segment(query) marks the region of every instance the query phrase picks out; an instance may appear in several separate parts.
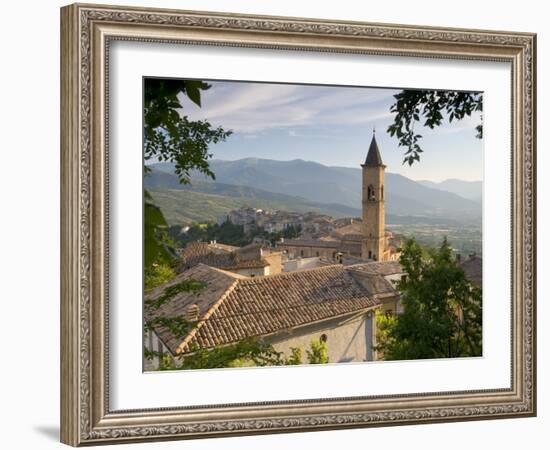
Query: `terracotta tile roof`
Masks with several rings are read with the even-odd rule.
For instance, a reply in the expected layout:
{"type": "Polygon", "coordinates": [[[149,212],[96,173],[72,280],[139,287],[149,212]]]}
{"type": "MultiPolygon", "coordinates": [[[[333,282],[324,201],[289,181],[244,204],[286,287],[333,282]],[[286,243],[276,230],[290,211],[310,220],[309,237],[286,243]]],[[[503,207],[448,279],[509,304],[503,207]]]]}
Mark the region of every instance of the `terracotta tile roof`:
{"type": "Polygon", "coordinates": [[[356,236],[360,236],[359,240],[363,238],[362,222],[354,221],[348,225],[338,228],[332,234],[341,238],[347,235],[356,236]]]}
{"type": "MultiPolygon", "coordinates": [[[[185,316],[190,306],[196,304],[199,308],[199,316],[203,317],[206,312],[234,285],[239,278],[244,278],[237,275],[200,264],[178,275],[174,279],[167,283],[156,288],[146,295],[145,301],[158,299],[166,289],[184,281],[192,279],[202,281],[207,285],[199,294],[195,294],[188,292],[182,292],[176,295],[169,301],[165,303],[157,310],[145,307],[144,319],[148,321],[156,317],[168,317],[185,316]]],[[[176,349],[181,342],[183,338],[175,336],[165,327],[160,326],[154,328],[157,334],[169,349],[176,349]]]]}
{"type": "Polygon", "coordinates": [[[262,245],[257,243],[253,243],[236,249],[235,253],[240,260],[252,260],[256,259],[257,260],[261,259],[262,251],[262,245]]]}
{"type": "MultiPolygon", "coordinates": [[[[163,316],[168,313],[172,316],[185,315],[188,306],[201,301],[199,319],[195,328],[182,340],[175,339],[168,330],[161,328],[155,329],[159,337],[174,354],[192,351],[192,347],[206,348],[233,343],[248,337],[266,335],[286,329],[376,307],[379,303],[372,295],[363,282],[358,281],[347,268],[340,265],[334,265],[262,277],[250,278],[240,277],[201,265],[193,271],[186,271],[176,278],[175,283],[192,278],[202,279],[215,285],[206,292],[198,294],[189,294],[173,299],[170,304],[153,313],[163,316]]],[[[147,299],[153,299],[162,294],[162,290],[152,293],[147,299]]]]}
{"type": "Polygon", "coordinates": [[[262,268],[266,267],[270,265],[268,261],[264,259],[254,260],[241,260],[237,257],[233,265],[225,266],[221,266],[218,268],[226,270],[231,270],[249,268],[262,268]]]}
{"type": "Polygon", "coordinates": [[[360,271],[372,274],[380,275],[385,276],[405,273],[401,265],[398,261],[379,261],[375,262],[370,262],[352,265],[347,267],[356,271],[360,271]]]}
{"type": "Polygon", "coordinates": [[[398,294],[396,290],[390,281],[386,280],[382,275],[373,274],[361,271],[354,271],[352,267],[348,267],[348,269],[352,275],[355,275],[356,279],[363,284],[371,296],[375,297],[380,296],[385,296],[389,295],[393,296],[398,294]]]}
{"type": "Polygon", "coordinates": [[[209,248],[209,244],[205,242],[189,242],[181,251],[181,255],[182,259],[193,257],[195,256],[208,254],[210,250],[209,248]]]}
{"type": "Polygon", "coordinates": [[[229,253],[212,251],[210,244],[202,242],[191,242],[182,250],[181,255],[182,264],[180,270],[181,271],[187,270],[199,264],[204,264],[209,266],[227,270],[233,270],[247,268],[263,268],[270,264],[264,259],[262,259],[258,251],[256,258],[250,253],[255,249],[247,249],[243,246],[244,251],[239,248],[229,253]]]}
{"type": "Polygon", "coordinates": [[[208,244],[209,248],[213,250],[217,250],[225,252],[231,252],[236,250],[240,248],[239,247],[231,245],[223,244],[215,242],[210,242],[212,243],[208,244]]]}

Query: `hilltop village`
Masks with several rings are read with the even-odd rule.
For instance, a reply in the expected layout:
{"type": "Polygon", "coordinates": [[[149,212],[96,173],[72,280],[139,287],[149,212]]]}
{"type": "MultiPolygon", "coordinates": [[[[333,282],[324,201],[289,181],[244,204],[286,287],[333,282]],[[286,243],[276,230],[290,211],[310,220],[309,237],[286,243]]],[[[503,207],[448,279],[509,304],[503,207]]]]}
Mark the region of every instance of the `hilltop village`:
{"type": "MultiPolygon", "coordinates": [[[[160,307],[149,313],[148,321],[159,324],[150,328],[145,335],[145,348],[156,357],[146,359],[145,370],[158,368],[162,354],[175,358],[204,349],[211,349],[236,343],[250,337],[261,338],[280,352],[287,354],[294,348],[307,348],[312,339],[327,343],[329,362],[373,361],[377,359],[375,312],[380,311],[388,315],[399,314],[402,308],[396,282],[406,276],[399,262],[402,237],[385,229],[384,165],[374,134],[362,166],[362,218],[336,218],[312,212],[304,213],[267,210],[245,207],[232,211],[219,219],[219,224],[229,223],[243,227],[245,233],[258,228],[270,233],[280,233],[290,235],[271,242],[256,236],[250,244],[239,247],[213,241],[194,241],[177,250],[180,264],[176,278],[146,294],[146,302],[158,302],[160,307]],[[195,326],[183,336],[177,335],[172,328],[155,319],[167,315],[184,317],[195,326]],[[200,293],[189,291],[178,292],[170,303],[160,304],[166,290],[191,281],[201,282],[205,287],[200,293]]],[[[481,259],[467,261],[471,278],[481,277],[481,259]]]]}

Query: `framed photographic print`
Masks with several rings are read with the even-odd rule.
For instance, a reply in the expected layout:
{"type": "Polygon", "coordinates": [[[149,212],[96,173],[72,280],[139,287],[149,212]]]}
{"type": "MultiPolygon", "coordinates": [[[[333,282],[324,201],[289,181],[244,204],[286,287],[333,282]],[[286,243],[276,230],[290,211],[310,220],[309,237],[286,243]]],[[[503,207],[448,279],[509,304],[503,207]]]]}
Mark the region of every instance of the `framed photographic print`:
{"type": "Polygon", "coordinates": [[[61,9],[62,169],[61,440],[73,446],[83,445],[528,416],[536,415],[535,282],[535,135],[536,38],[535,34],[394,25],[76,4],[61,9]]]}

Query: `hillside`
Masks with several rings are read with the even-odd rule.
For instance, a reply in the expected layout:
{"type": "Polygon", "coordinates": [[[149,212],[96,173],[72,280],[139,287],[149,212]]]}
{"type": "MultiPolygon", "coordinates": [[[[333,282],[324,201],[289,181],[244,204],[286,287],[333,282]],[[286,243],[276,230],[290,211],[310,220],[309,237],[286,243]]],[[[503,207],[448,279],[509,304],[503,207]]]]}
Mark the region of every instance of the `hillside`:
{"type": "Polygon", "coordinates": [[[243,203],[254,199],[276,205],[277,208],[297,211],[308,210],[316,210],[321,209],[330,210],[334,216],[339,217],[359,214],[361,210],[339,204],[321,203],[313,202],[301,197],[272,192],[247,186],[228,184],[194,179],[191,184],[181,184],[175,175],[154,169],[146,175],[144,182],[145,187],[150,190],[163,191],[168,189],[173,190],[181,190],[204,193],[243,199],[243,203]]]}
{"type": "MultiPolygon", "coordinates": [[[[235,193],[240,190],[241,186],[235,186],[225,189],[219,186],[213,186],[213,192],[200,192],[200,187],[195,185],[191,188],[183,185],[184,189],[169,189],[147,188],[158,206],[159,205],[164,214],[167,221],[170,225],[195,222],[218,221],[219,217],[234,209],[246,206],[271,209],[281,209],[300,212],[314,211],[330,215],[334,217],[353,217],[360,216],[361,212],[355,209],[339,205],[321,204],[306,201],[302,199],[288,196],[280,196],[270,193],[264,198],[255,191],[244,189],[243,195],[222,195],[218,193],[212,193],[216,190],[235,193]]],[[[217,185],[213,183],[204,184],[217,185]]]]}
{"type": "MultiPolygon", "coordinates": [[[[242,160],[232,161],[211,160],[210,165],[216,176],[216,183],[197,173],[192,174],[195,191],[216,193],[231,196],[235,195],[225,189],[234,190],[235,186],[252,188],[245,195],[261,192],[258,197],[265,198],[265,192],[285,195],[294,198],[298,197],[308,202],[339,205],[359,210],[361,206],[361,170],[357,168],[329,167],[317,163],[300,160],[278,161],[253,158],[247,158],[242,160]]],[[[420,215],[428,217],[443,217],[456,220],[480,220],[481,216],[480,204],[450,192],[429,187],[398,174],[386,173],[386,214],[399,216],[420,215]]],[[[156,170],[162,172],[151,181],[157,190],[167,188],[182,189],[176,179],[162,178],[172,173],[172,165],[165,163],[152,164],[156,170]]],[[[281,198],[275,200],[288,201],[281,198]]]]}

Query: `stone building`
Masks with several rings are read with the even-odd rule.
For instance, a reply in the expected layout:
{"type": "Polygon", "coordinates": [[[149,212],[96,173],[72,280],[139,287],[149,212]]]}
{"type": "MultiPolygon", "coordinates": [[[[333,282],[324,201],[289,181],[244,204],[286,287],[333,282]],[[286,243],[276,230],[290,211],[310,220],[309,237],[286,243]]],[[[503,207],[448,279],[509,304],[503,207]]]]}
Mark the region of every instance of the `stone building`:
{"type": "MultiPolygon", "coordinates": [[[[330,362],[370,361],[377,358],[374,350],[376,331],[374,314],[377,309],[384,311],[395,311],[399,301],[399,294],[388,277],[397,276],[401,269],[398,263],[367,263],[352,266],[334,265],[262,277],[252,278],[200,264],[182,273],[165,285],[155,289],[146,297],[146,301],[153,301],[164,295],[167,288],[190,279],[202,281],[206,287],[198,293],[180,292],[156,309],[146,312],[145,321],[151,321],[156,318],[183,316],[195,324],[185,336],[177,336],[167,327],[156,325],[146,333],[144,345],[150,350],[175,357],[183,356],[199,349],[209,349],[233,344],[250,337],[260,338],[288,356],[292,348],[302,348],[304,356],[312,340],[321,340],[327,343],[330,362]]],[[[158,367],[158,356],[146,361],[146,370],[158,367]]]]}
{"type": "Polygon", "coordinates": [[[304,258],[310,258],[314,257],[321,258],[335,262],[338,261],[339,254],[341,250],[341,242],[335,239],[318,239],[301,237],[297,239],[284,239],[277,243],[277,249],[282,250],[289,259],[304,258]]]}

